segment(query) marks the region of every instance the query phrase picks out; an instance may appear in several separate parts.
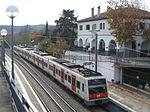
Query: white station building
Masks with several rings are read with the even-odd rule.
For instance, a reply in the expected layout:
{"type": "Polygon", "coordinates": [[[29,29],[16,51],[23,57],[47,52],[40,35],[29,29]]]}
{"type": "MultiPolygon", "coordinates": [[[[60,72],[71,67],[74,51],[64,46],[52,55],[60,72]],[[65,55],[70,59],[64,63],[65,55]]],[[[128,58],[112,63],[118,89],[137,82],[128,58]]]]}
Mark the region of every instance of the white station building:
{"type": "MultiPolygon", "coordinates": [[[[78,43],[78,47],[82,47],[86,49],[91,48],[95,48],[95,37],[94,33],[96,33],[98,38],[97,41],[97,48],[98,50],[106,53],[106,52],[111,51],[121,50],[121,48],[118,44],[119,43],[115,42],[115,38],[112,34],[111,36],[111,30],[110,32],[109,27],[110,27],[107,21],[107,17],[106,17],[105,13],[100,13],[100,7],[98,7],[97,12],[98,12],[95,16],[94,13],[94,8],[92,8],[91,15],[92,16],[81,20],[78,20],[78,37],[77,39],[78,43]]],[[[150,53],[150,40],[144,40],[140,35],[136,35],[138,36],[135,36],[135,41],[128,41],[127,45],[124,47],[122,49],[126,48],[131,49],[143,51],[143,52],[150,53]]],[[[141,24],[150,29],[150,12],[145,11],[141,11],[143,14],[144,15],[142,21],[141,19],[141,24]]],[[[142,30],[142,26],[139,25],[139,26],[142,30]]]]}

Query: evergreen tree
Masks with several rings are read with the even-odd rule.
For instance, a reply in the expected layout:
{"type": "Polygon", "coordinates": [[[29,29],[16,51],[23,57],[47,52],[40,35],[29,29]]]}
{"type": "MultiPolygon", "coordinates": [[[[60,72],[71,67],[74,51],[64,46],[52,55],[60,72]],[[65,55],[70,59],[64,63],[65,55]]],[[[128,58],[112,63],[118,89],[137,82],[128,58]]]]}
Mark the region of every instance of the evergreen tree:
{"type": "Polygon", "coordinates": [[[75,17],[74,12],[74,10],[69,10],[71,9],[66,10],[64,9],[61,16],[58,20],[55,21],[56,25],[56,28],[54,32],[56,36],[60,37],[65,40],[66,40],[69,45],[73,45],[73,43],[75,39],[77,36],[77,17],[75,17]]]}
{"type": "Polygon", "coordinates": [[[44,36],[49,37],[49,32],[48,25],[48,21],[46,21],[46,24],[44,36]]]}

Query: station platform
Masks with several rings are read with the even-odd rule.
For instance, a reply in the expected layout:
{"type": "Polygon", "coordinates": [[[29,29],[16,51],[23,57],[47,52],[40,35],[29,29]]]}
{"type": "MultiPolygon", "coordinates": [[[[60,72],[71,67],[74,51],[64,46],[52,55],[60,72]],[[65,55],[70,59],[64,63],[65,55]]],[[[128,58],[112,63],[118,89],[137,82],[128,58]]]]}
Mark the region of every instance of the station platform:
{"type": "MultiPolygon", "coordinates": [[[[9,76],[11,80],[15,81],[14,82],[15,87],[15,91],[20,94],[17,94],[22,97],[21,95],[22,95],[26,98],[25,99],[29,105],[30,106],[29,110],[31,110],[35,112],[46,112],[46,111],[43,105],[38,97],[34,91],[31,86],[26,79],[22,72],[16,64],[14,64],[14,72],[15,76],[14,80],[12,79],[11,73],[10,69],[11,71],[11,60],[7,55],[5,59],[6,59],[6,66],[5,66],[7,70],[9,70],[8,72],[10,76],[9,76]]],[[[12,111],[7,111],[10,112],[12,111]]],[[[2,112],[4,112],[3,110],[2,112]]],[[[5,112],[7,112],[6,110],[5,112]]]]}
{"type": "Polygon", "coordinates": [[[14,107],[12,103],[12,100],[10,94],[9,88],[6,80],[4,76],[2,75],[1,66],[0,67],[0,112],[16,112],[14,107]]]}
{"type": "Polygon", "coordinates": [[[118,84],[115,84],[110,82],[108,83],[109,93],[110,97],[125,105],[130,108],[136,112],[150,112],[150,95],[139,91],[140,90],[136,90],[126,86],[118,84]]]}
{"type": "MultiPolygon", "coordinates": [[[[111,79],[114,79],[114,76],[111,74],[114,74],[114,65],[111,63],[114,62],[110,60],[108,56],[104,56],[98,55],[98,66],[97,70],[102,73],[106,75],[105,76],[109,82],[108,85],[108,89],[110,98],[112,98],[117,101],[121,104],[125,105],[126,107],[131,109],[135,112],[150,112],[150,95],[143,93],[138,90],[134,89],[131,88],[120,84],[116,84],[111,82],[111,79]]],[[[88,59],[90,59],[87,57],[90,57],[91,62],[96,63],[92,60],[95,59],[95,54],[90,54],[89,56],[88,52],[71,51],[67,51],[65,55],[67,56],[63,58],[66,59],[69,61],[73,62],[77,64],[83,65],[84,62],[89,61],[88,59]],[[73,57],[78,57],[75,59],[73,59],[73,57]]],[[[86,67],[94,70],[95,69],[88,67],[88,66],[86,67]]]]}

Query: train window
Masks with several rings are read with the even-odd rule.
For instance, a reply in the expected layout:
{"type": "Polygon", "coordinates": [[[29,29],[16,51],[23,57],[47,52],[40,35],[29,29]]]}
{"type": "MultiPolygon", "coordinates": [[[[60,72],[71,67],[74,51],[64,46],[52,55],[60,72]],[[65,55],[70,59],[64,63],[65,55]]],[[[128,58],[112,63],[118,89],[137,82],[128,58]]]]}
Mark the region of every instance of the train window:
{"type": "Polygon", "coordinates": [[[51,65],[50,66],[49,64],[49,68],[52,72],[53,68],[51,65]]]}
{"type": "Polygon", "coordinates": [[[56,69],[56,73],[58,76],[58,69],[56,69]]]}
{"type": "Polygon", "coordinates": [[[68,75],[68,82],[71,83],[71,76],[68,75]]]}
{"type": "Polygon", "coordinates": [[[82,82],[82,92],[84,92],[84,84],[82,82]]]}
{"type": "Polygon", "coordinates": [[[65,79],[67,82],[67,74],[65,74],[65,79]]]}
{"type": "Polygon", "coordinates": [[[58,75],[60,76],[60,72],[61,74],[60,70],[58,75]]]}
{"type": "Polygon", "coordinates": [[[77,88],[80,89],[80,83],[81,82],[77,81],[77,88]]]}
{"type": "Polygon", "coordinates": [[[50,64],[49,66],[49,70],[52,70],[52,66],[50,64]]]}
{"type": "Polygon", "coordinates": [[[47,63],[46,62],[44,63],[45,67],[47,67],[47,63]]]}

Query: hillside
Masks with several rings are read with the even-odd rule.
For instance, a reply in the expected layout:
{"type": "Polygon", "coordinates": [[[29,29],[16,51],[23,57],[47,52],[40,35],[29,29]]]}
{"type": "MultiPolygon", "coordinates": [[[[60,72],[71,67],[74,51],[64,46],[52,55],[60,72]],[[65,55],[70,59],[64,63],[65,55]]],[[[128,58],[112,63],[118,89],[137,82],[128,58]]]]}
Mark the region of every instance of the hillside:
{"type": "MultiPolygon", "coordinates": [[[[42,24],[38,25],[28,25],[29,26],[30,30],[31,29],[41,30],[45,28],[45,24],[42,24]]],[[[9,25],[0,25],[0,29],[5,29],[10,30],[11,26],[9,25]]],[[[19,30],[25,28],[27,25],[23,25],[25,26],[14,26],[14,30],[19,30]]],[[[49,25],[49,28],[54,28],[56,26],[52,25],[49,25]]]]}

